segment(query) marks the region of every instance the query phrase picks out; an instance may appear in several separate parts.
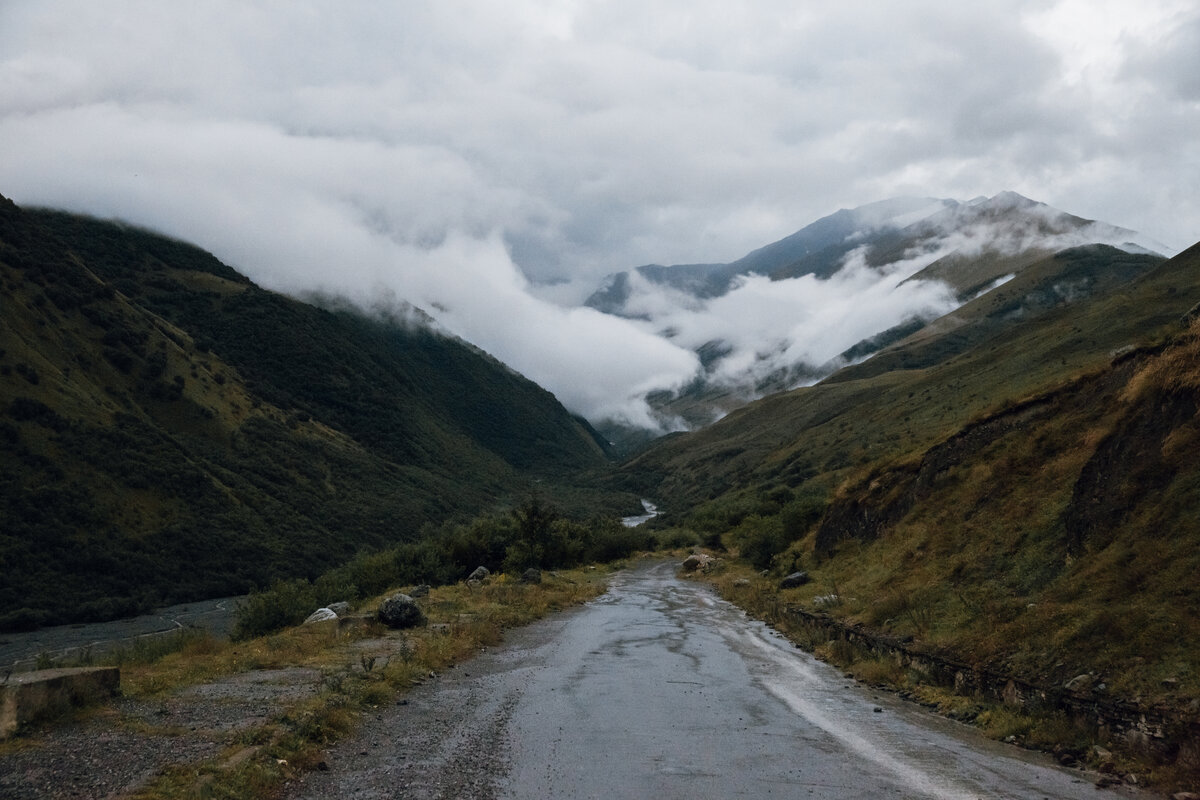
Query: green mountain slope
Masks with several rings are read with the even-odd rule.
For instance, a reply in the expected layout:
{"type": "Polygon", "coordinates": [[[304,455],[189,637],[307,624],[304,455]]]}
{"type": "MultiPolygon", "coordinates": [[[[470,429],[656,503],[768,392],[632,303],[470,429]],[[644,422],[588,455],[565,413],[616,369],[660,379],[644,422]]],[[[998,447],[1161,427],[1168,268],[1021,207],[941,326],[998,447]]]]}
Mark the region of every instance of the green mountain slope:
{"type": "Polygon", "coordinates": [[[1067,250],[1024,270],[1018,277],[899,341],[862,363],[843,369],[816,385],[766,397],[695,433],[666,438],[630,463],[626,472],[667,503],[681,505],[718,496],[733,488],[765,485],[798,486],[814,476],[831,485],[879,461],[912,455],[950,436],[970,420],[1108,364],[1115,352],[1162,334],[1200,299],[1200,270],[1191,251],[1169,261],[1129,254],[1102,245],[1067,250]]]}
{"type": "Polygon", "coordinates": [[[522,499],[534,487],[589,509],[614,502],[585,488],[591,472],[608,463],[591,429],[568,414],[551,395],[471,346],[412,322],[417,312],[382,320],[321,308],[264,291],[198,248],[118,225],[49,212],[25,212],[0,199],[0,574],[0,626],[109,617],[151,604],[238,592],[281,575],[314,575],[365,548],[414,539],[424,524],[522,499]]]}
{"type": "Polygon", "coordinates": [[[1200,694],[1200,654],[1193,645],[1200,630],[1200,593],[1193,579],[1200,567],[1200,466],[1194,457],[1200,438],[1200,322],[1165,345],[1126,355],[1107,368],[975,422],[911,460],[882,465],[840,487],[821,522],[802,546],[843,594],[875,601],[847,603],[843,613],[852,619],[969,655],[975,662],[1021,675],[1042,685],[1060,685],[1086,672],[1118,696],[1178,710],[1200,694]]]}
{"type": "Polygon", "coordinates": [[[1200,654],[1193,648],[1200,597],[1194,581],[1200,550],[1200,462],[1193,458],[1200,434],[1200,251],[1200,245],[1166,262],[1149,261],[1104,247],[1066,250],[939,322],[815,386],[760,400],[703,431],[664,440],[625,467],[626,479],[661,499],[668,512],[764,565],[786,570],[802,565],[816,580],[787,594],[793,602],[822,605],[836,594],[835,615],[1046,685],[1088,672],[1120,697],[1165,705],[1200,697],[1200,654]],[[1085,297],[1070,290],[1072,281],[1090,283],[1085,297]]]}

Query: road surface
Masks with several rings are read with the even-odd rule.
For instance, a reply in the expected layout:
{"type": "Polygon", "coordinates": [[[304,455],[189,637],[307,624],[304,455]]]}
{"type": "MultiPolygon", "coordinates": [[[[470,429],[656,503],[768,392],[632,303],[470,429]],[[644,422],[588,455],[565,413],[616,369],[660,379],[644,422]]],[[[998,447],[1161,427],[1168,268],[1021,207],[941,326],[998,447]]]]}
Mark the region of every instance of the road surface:
{"type": "Polygon", "coordinates": [[[610,592],[595,601],[510,634],[504,644],[414,690],[408,697],[370,717],[360,732],[327,752],[324,771],[313,772],[288,787],[290,797],[329,800],[340,798],[734,798],[1004,798],[1008,800],[1136,796],[1130,789],[1097,790],[1087,774],[1058,767],[1042,756],[985,739],[975,731],[887,695],[852,685],[836,670],[813,659],[700,584],[677,579],[674,564],[647,563],[613,577],[610,592]]]}

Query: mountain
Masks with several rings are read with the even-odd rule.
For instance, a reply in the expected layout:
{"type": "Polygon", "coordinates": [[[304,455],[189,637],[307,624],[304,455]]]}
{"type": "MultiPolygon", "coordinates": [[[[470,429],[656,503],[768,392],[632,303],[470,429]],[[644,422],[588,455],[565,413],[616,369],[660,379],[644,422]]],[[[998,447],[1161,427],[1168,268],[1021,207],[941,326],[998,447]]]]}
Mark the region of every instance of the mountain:
{"type": "Polygon", "coordinates": [[[1200,687],[1200,653],[1195,648],[1200,592],[1192,578],[1200,567],[1200,463],[1193,457],[1200,440],[1200,244],[1167,261],[1102,245],[1065,249],[1028,265],[1004,285],[814,385],[758,399],[703,430],[661,439],[624,467],[625,480],[659,502],[663,523],[694,527],[712,543],[734,547],[761,567],[808,570],[813,582],[786,600],[985,668],[1056,688],[1082,673],[1108,697],[1135,702],[1193,726],[1200,687]]]}
{"type": "MultiPolygon", "coordinates": [[[[650,266],[611,276],[587,303],[606,312],[645,320],[665,337],[698,353],[703,370],[684,386],[660,387],[647,398],[665,430],[696,429],[760,396],[815,382],[846,364],[859,361],[1065,249],[1087,244],[1107,244],[1131,254],[1152,255],[1168,250],[1130,230],[1074,216],[1011,192],[965,202],[924,198],[900,198],[835,213],[730,264],[650,266]]],[[[601,430],[615,441],[629,442],[631,434],[617,425],[601,425],[601,430]]]]}
{"type": "Polygon", "coordinates": [[[418,310],[402,307],[371,317],[327,301],[323,308],[264,290],[199,248],[128,226],[49,211],[25,211],[0,198],[0,538],[0,627],[105,618],[161,603],[238,593],[277,577],[316,575],[361,550],[415,539],[424,525],[526,498],[533,489],[579,508],[619,512],[637,498],[601,495],[587,489],[591,471],[607,469],[608,459],[593,429],[567,412],[552,395],[476,348],[432,328],[418,310]]]}
{"type": "Polygon", "coordinates": [[[838,270],[844,257],[854,249],[870,242],[873,237],[902,228],[905,224],[953,204],[955,201],[926,198],[896,198],[866,205],[852,210],[842,209],[809,225],[786,238],[758,249],[731,263],[673,265],[648,265],[608,276],[597,290],[585,301],[585,305],[610,314],[635,316],[627,309],[637,290],[634,285],[642,282],[679,290],[698,299],[717,297],[728,292],[735,278],[753,273],[775,277],[791,277],[806,274],[827,278],[838,270]]]}

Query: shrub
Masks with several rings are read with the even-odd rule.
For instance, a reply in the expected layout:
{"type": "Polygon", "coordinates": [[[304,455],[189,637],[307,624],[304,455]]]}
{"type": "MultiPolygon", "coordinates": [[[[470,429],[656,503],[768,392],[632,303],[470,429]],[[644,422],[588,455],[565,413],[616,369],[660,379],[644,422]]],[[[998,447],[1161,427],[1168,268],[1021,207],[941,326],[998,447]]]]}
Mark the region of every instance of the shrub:
{"type": "Polygon", "coordinates": [[[277,580],[265,591],[254,591],[238,605],[236,623],[232,637],[239,640],[267,634],[301,622],[318,607],[315,588],[305,579],[277,580]]]}
{"type": "Polygon", "coordinates": [[[731,541],[738,547],[741,557],[750,562],[758,570],[770,568],[773,557],[787,546],[788,542],[785,540],[782,523],[778,517],[765,517],[758,515],[752,515],[744,520],[730,532],[731,541]]]}
{"type": "Polygon", "coordinates": [[[665,531],[658,532],[655,536],[658,548],[665,549],[683,549],[692,547],[700,543],[700,538],[695,531],[683,528],[672,528],[665,531]]]}

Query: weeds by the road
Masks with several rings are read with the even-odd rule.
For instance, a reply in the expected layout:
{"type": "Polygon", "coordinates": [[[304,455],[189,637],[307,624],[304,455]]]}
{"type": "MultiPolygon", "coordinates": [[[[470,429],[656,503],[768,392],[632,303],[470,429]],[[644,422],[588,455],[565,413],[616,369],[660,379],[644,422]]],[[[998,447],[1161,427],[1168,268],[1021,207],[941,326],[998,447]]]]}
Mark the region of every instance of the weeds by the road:
{"type": "MultiPolygon", "coordinates": [[[[1200,772],[1200,765],[1183,756],[1166,765],[1149,751],[1143,756],[1129,749],[1117,752],[1096,726],[1062,711],[1021,708],[975,694],[961,694],[952,687],[932,682],[924,672],[904,666],[901,659],[829,634],[828,630],[799,624],[788,611],[776,580],[757,573],[744,563],[726,560],[724,570],[706,577],[724,597],[781,632],[802,648],[866,685],[894,691],[956,720],[970,723],[992,738],[1054,753],[1062,763],[1077,763],[1121,775],[1134,775],[1129,780],[1145,785],[1187,788],[1200,772]]],[[[879,603],[888,605],[890,614],[914,613],[918,628],[930,629],[936,621],[924,615],[916,599],[895,594],[879,598],[879,603]]],[[[811,606],[827,609],[842,605],[841,593],[819,584],[805,589],[811,606]]],[[[860,598],[853,603],[856,610],[865,604],[860,598]]]]}
{"type": "Polygon", "coordinates": [[[207,638],[187,642],[181,649],[151,663],[124,665],[123,684],[126,694],[148,697],[251,670],[299,667],[321,671],[321,689],[313,696],[284,706],[281,714],[267,723],[236,735],[220,758],[201,764],[182,764],[169,768],[162,776],[133,796],[138,800],[157,798],[256,798],[268,796],[290,777],[318,766],[323,748],[353,730],[361,712],[388,703],[408,688],[498,642],[506,628],[528,623],[550,612],[580,603],[603,593],[609,568],[590,568],[550,574],[541,584],[523,584],[499,574],[482,586],[453,585],[434,588],[421,603],[429,619],[429,626],[402,632],[389,631],[369,617],[383,596],[364,604],[358,624],[341,626],[335,621],[289,629],[274,635],[230,643],[207,638]]]}

